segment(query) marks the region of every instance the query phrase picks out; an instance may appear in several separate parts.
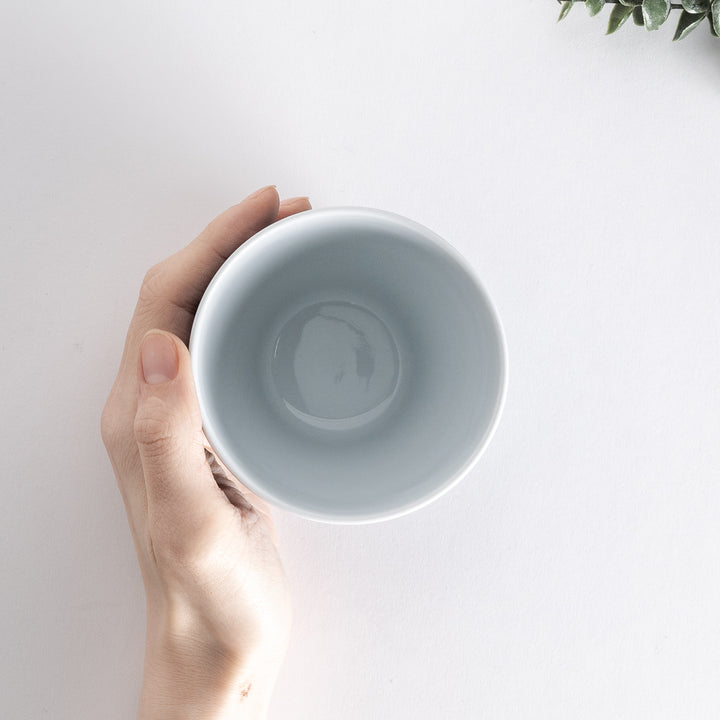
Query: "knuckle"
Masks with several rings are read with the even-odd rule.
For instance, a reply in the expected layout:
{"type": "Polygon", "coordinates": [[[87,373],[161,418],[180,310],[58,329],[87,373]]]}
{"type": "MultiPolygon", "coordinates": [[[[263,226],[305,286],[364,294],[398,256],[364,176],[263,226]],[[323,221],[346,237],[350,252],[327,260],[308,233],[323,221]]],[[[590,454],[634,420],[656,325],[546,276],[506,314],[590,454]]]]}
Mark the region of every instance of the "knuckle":
{"type": "Polygon", "coordinates": [[[116,415],[114,405],[109,399],[103,408],[100,418],[100,427],[102,440],[105,446],[108,451],[112,450],[116,444],[120,430],[116,415]]]}
{"type": "Polygon", "coordinates": [[[172,445],[172,437],[171,425],[159,402],[153,402],[154,398],[148,398],[144,404],[143,408],[139,410],[135,418],[133,428],[135,439],[139,446],[148,454],[157,455],[166,453],[172,445]]]}
{"type": "Polygon", "coordinates": [[[163,261],[152,266],[146,273],[143,279],[140,290],[139,297],[140,301],[153,301],[162,296],[165,283],[165,262],[163,261]]]}
{"type": "Polygon", "coordinates": [[[127,421],[127,416],[119,403],[115,391],[113,390],[106,402],[101,413],[100,420],[100,427],[101,437],[108,453],[112,458],[114,454],[126,444],[130,433],[129,423],[127,421]]]}
{"type": "MultiPolygon", "coordinates": [[[[132,431],[132,423],[115,398],[111,394],[102,411],[100,418],[100,425],[101,437],[109,457],[114,466],[123,473],[134,466],[134,459],[137,455],[137,448],[132,431]]],[[[118,475],[118,484],[122,487],[123,483],[118,475]]]]}

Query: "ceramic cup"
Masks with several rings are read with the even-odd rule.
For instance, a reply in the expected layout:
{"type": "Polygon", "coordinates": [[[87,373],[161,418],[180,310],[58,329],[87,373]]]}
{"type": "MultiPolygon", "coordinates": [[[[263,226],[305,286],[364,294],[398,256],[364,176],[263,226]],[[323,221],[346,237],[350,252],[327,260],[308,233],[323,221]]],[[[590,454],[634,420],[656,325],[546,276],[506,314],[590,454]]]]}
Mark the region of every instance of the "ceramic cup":
{"type": "Polygon", "coordinates": [[[397,517],[436,499],[466,475],[490,440],[500,417],[506,386],[506,350],[499,318],[468,262],[434,232],[404,217],[370,208],[338,207],[303,212],[272,224],[241,246],[223,265],[209,285],[198,308],[190,339],[192,366],[206,435],[221,460],[247,487],[276,506],[310,519],[330,522],[361,523],[397,517]]]}

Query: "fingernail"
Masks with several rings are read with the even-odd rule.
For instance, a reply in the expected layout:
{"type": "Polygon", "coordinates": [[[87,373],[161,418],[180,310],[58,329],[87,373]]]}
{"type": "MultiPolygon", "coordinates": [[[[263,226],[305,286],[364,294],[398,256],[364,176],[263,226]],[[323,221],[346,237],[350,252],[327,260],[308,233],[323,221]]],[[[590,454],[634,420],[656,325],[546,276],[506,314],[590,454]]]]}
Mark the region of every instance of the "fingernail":
{"type": "Polygon", "coordinates": [[[266,192],[271,189],[276,189],[276,185],[268,185],[258,190],[249,196],[249,199],[255,199],[257,198],[266,192]]]}
{"type": "Polygon", "coordinates": [[[141,358],[143,375],[146,383],[153,385],[170,381],[176,377],[178,370],[178,361],[176,349],[172,341],[165,335],[159,332],[150,332],[143,340],[141,346],[141,358]]]}

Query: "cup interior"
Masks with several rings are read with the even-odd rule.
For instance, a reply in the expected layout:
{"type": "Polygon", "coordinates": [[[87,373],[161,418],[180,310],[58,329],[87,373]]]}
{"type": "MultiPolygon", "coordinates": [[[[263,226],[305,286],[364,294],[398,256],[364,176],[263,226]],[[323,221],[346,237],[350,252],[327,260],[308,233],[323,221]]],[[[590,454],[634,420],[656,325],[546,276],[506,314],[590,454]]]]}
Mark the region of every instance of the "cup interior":
{"type": "Polygon", "coordinates": [[[191,336],[192,362],[206,435],[222,460],[247,486],[273,503],[304,516],[327,521],[362,522],[399,515],[432,499],[464,475],[486,444],[499,416],[505,385],[504,342],[491,302],[463,260],[432,232],[397,215],[361,208],[335,208],[305,212],[281,221],[260,232],[229,258],[208,287],[197,313],[191,336]]]}

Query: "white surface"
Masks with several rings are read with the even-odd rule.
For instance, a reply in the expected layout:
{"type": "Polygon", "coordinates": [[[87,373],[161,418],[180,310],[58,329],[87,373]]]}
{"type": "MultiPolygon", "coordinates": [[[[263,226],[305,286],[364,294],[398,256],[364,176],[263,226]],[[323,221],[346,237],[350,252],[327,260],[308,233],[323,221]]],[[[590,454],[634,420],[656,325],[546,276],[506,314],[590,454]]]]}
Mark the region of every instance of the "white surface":
{"type": "Polygon", "coordinates": [[[309,194],[314,205],[372,205],[412,217],[448,238],[478,269],[504,320],[510,355],[510,387],[503,421],[488,451],[466,482],[431,507],[388,524],[332,528],[277,513],[284,555],[295,595],[294,641],[275,696],[272,719],[463,718],[711,718],[720,715],[720,248],[718,237],[720,44],[702,27],[682,43],[671,43],[671,26],[651,35],[630,26],[605,38],[606,17],[590,19],[580,7],[558,26],[556,2],[444,2],[439,10],[404,0],[280,2],[49,3],[4,3],[0,28],[0,152],[2,480],[0,515],[0,718],[132,718],[140,680],[144,625],[142,588],[122,505],[99,437],[98,416],[113,377],[140,280],[147,267],[189,240],[216,214],[262,184],[277,183],[282,196],[309,194]]]}

